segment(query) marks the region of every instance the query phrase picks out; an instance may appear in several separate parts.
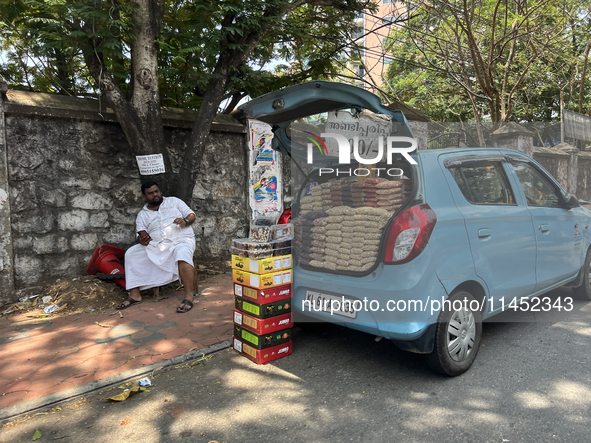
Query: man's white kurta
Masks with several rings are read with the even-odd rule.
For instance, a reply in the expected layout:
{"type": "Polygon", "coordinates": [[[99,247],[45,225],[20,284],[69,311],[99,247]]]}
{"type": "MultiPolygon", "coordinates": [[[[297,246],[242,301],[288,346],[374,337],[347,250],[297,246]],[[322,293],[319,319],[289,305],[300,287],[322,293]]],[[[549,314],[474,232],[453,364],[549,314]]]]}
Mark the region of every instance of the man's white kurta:
{"type": "Polygon", "coordinates": [[[178,262],[183,260],[193,266],[193,255],[195,248],[195,240],[194,233],[191,227],[180,226],[173,223],[176,218],[184,218],[193,212],[183,201],[175,197],[163,197],[163,201],[155,212],[151,210],[145,205],[137,216],[136,227],[137,232],[145,230],[153,240],[146,246],[138,244],[128,249],[125,255],[125,264],[126,286],[127,290],[138,287],[142,290],[171,283],[179,279],[178,262]]]}

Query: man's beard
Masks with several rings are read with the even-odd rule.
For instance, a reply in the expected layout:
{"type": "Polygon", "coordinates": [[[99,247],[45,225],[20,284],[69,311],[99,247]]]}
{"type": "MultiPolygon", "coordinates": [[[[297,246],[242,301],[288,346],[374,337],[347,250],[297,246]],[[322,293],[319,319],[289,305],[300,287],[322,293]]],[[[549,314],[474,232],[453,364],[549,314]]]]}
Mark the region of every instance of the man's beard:
{"type": "Polygon", "coordinates": [[[152,201],[150,203],[151,206],[159,206],[162,202],[163,201],[162,197],[154,197],[152,201]]]}

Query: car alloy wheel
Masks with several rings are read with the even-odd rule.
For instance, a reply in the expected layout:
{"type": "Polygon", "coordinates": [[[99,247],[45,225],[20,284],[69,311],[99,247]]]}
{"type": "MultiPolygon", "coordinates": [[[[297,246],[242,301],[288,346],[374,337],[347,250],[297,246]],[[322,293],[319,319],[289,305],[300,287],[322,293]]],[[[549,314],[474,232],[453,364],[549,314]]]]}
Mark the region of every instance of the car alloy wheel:
{"type": "Polygon", "coordinates": [[[427,363],[436,371],[449,376],[457,376],[467,371],[475,359],[479,349],[482,335],[482,315],[479,309],[471,309],[478,305],[475,298],[469,293],[464,291],[459,291],[452,294],[448,299],[438,317],[434,340],[434,350],[426,356],[427,363]]]}
{"type": "Polygon", "coordinates": [[[468,309],[461,309],[454,312],[447,326],[446,342],[448,351],[451,359],[457,362],[465,361],[473,350],[476,336],[476,328],[474,314],[468,309]]]}

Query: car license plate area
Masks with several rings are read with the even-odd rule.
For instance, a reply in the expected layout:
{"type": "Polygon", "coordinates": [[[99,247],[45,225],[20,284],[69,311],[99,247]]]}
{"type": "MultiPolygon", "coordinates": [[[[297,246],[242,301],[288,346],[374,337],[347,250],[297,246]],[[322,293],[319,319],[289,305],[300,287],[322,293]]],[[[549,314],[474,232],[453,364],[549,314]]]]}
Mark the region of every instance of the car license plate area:
{"type": "Polygon", "coordinates": [[[304,307],[306,310],[320,312],[318,311],[326,312],[332,315],[337,315],[353,319],[355,319],[357,313],[353,306],[354,299],[352,299],[342,296],[337,296],[308,290],[306,293],[306,300],[310,303],[304,303],[304,307]]]}

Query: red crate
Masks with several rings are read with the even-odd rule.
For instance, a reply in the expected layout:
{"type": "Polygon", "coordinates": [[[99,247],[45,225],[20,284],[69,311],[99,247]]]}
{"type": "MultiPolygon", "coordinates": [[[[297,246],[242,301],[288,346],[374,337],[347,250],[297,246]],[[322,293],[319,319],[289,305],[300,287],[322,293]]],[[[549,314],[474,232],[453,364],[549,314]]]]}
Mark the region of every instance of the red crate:
{"type": "Polygon", "coordinates": [[[236,351],[248,358],[257,364],[264,364],[284,357],[292,354],[293,347],[291,341],[275,346],[263,349],[257,349],[249,345],[236,337],[233,337],[233,346],[236,351]]]}
{"type": "Polygon", "coordinates": [[[258,289],[235,283],[234,284],[234,296],[240,297],[249,302],[259,304],[266,304],[282,300],[291,298],[292,294],[292,285],[290,284],[275,287],[267,289],[258,289]]]}
{"type": "Polygon", "coordinates": [[[293,327],[292,314],[290,313],[264,319],[260,319],[246,314],[236,309],[234,311],[234,323],[256,334],[261,335],[278,331],[284,329],[293,327]]]}

